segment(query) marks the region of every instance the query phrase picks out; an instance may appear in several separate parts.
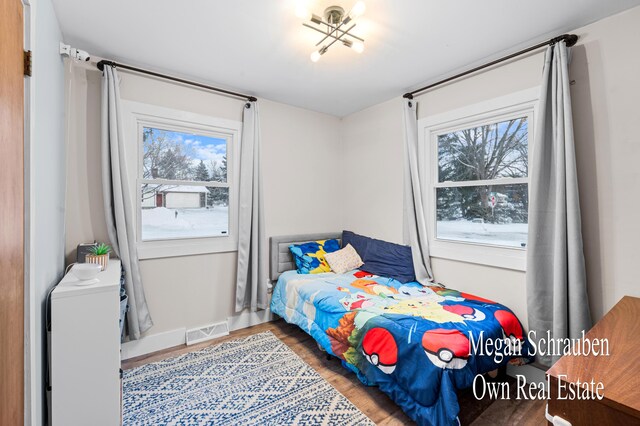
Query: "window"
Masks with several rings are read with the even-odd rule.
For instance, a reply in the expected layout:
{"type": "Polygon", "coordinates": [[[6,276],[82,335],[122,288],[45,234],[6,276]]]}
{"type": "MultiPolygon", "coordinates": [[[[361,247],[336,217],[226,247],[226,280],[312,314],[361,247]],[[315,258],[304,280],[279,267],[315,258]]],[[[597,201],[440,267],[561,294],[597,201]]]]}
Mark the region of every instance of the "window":
{"type": "Polygon", "coordinates": [[[528,116],[500,120],[444,133],[437,134],[438,166],[438,182],[436,186],[436,238],[440,239],[512,247],[525,247],[527,239],[528,191],[527,179],[528,173],[528,116]]]}
{"type": "Polygon", "coordinates": [[[143,163],[141,185],[141,237],[142,241],[225,236],[229,231],[229,185],[227,181],[227,139],[221,137],[164,129],[142,125],[143,163]]]}
{"type": "Polygon", "coordinates": [[[528,163],[537,90],[530,90],[421,121],[423,138],[421,146],[425,151],[425,162],[427,180],[425,201],[428,211],[429,232],[434,256],[524,270],[525,253],[528,227],[528,163]]]}
{"type": "Polygon", "coordinates": [[[236,152],[239,141],[240,123],[132,102],[122,102],[129,119],[128,134],[135,138],[137,173],[134,191],[137,197],[138,252],[140,258],[161,257],[237,250],[236,222],[237,218],[236,184],[237,180],[236,152]]]}

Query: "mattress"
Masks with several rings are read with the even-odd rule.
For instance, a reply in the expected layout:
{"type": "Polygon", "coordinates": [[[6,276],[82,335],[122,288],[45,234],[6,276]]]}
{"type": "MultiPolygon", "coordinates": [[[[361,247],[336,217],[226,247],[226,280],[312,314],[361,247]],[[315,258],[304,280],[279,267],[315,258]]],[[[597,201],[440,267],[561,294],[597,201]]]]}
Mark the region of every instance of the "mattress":
{"type": "Polygon", "coordinates": [[[344,366],[355,373],[364,384],[377,386],[388,395],[413,419],[420,425],[457,425],[459,409],[456,390],[471,387],[475,375],[494,370],[510,361],[520,363],[529,361],[530,348],[523,334],[523,328],[516,316],[507,307],[477,296],[438,286],[425,287],[416,282],[403,284],[395,280],[355,270],[341,275],[330,273],[303,275],[288,271],[281,274],[274,289],[271,305],[272,312],[297,325],[313,337],[325,351],[341,359],[344,366]],[[492,353],[486,342],[505,343],[499,351],[492,353]]]}

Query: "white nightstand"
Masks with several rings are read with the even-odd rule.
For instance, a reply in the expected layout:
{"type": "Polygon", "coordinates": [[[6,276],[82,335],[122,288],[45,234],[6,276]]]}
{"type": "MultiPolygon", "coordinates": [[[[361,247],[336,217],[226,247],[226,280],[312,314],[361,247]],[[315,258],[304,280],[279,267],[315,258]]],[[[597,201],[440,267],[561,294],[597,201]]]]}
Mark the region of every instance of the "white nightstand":
{"type": "Polygon", "coordinates": [[[99,283],[86,286],[75,285],[76,279],[71,273],[67,274],[51,294],[51,411],[53,426],[95,425],[115,426],[120,424],[121,418],[120,369],[120,338],[119,317],[120,261],[112,258],[106,270],[98,274],[99,283]]]}

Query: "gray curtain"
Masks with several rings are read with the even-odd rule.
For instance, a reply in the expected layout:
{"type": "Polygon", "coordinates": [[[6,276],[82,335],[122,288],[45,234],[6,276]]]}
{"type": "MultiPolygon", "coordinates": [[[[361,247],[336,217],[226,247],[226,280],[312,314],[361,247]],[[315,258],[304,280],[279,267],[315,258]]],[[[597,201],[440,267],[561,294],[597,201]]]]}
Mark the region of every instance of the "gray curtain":
{"type": "Polygon", "coordinates": [[[109,238],[115,253],[120,259],[125,272],[125,286],[129,300],[128,327],[129,337],[134,340],[140,338],[141,333],[149,329],[153,324],[147,305],[143,287],[141,281],[136,247],[135,224],[136,211],[130,191],[125,155],[119,88],[119,79],[116,69],[106,65],[103,72],[102,95],[102,136],[101,140],[103,193],[105,213],[109,238]]]}
{"type": "MultiPolygon", "coordinates": [[[[538,338],[546,337],[548,329],[553,339],[581,337],[581,331],[590,329],[591,321],[587,295],[576,165],[568,68],[568,49],[563,41],[547,48],[544,65],[539,107],[532,150],[529,196],[529,232],[527,252],[527,296],[529,329],[536,331],[538,338]]],[[[539,362],[549,365],[560,357],[539,357],[539,362]]]]}
{"type": "Polygon", "coordinates": [[[413,262],[417,281],[425,285],[433,281],[433,275],[430,262],[427,230],[421,188],[421,179],[419,169],[417,110],[417,104],[416,100],[403,99],[405,151],[404,206],[404,243],[412,247],[413,262]]]}
{"type": "Polygon", "coordinates": [[[268,254],[265,234],[260,152],[260,127],[258,106],[256,102],[247,102],[244,107],[240,162],[239,203],[238,248],[236,294],[235,311],[239,312],[248,307],[253,311],[260,309],[266,309],[268,301],[268,278],[266,264],[268,254]]]}

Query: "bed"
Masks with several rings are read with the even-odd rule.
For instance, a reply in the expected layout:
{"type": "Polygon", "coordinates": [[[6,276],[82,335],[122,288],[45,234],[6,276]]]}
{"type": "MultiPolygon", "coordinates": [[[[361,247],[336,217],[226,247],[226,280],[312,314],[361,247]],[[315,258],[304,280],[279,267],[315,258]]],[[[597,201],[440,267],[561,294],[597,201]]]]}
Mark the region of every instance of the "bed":
{"type": "Polygon", "coordinates": [[[355,373],[364,384],[377,386],[388,395],[413,419],[420,425],[458,424],[459,407],[455,390],[471,387],[475,375],[495,370],[508,362],[521,363],[528,361],[529,347],[518,319],[507,307],[477,296],[438,286],[425,287],[416,282],[401,283],[397,280],[355,269],[346,273],[298,274],[288,248],[290,244],[341,237],[338,233],[271,237],[270,279],[277,282],[273,290],[271,310],[288,322],[296,324],[315,339],[323,350],[340,359],[345,367],[355,373]],[[498,353],[489,354],[488,348],[477,342],[491,341],[505,344],[498,353]]]}

